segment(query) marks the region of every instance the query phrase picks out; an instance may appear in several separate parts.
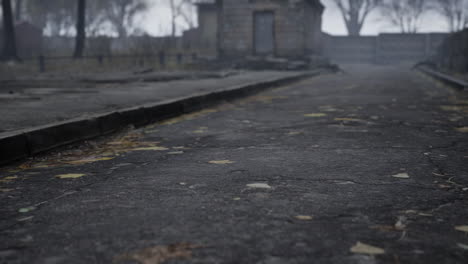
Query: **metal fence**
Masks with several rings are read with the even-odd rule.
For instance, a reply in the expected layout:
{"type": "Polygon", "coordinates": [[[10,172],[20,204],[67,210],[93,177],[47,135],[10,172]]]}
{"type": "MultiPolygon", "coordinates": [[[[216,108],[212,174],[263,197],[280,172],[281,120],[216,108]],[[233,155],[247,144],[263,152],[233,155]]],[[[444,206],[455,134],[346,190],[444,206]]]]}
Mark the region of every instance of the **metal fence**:
{"type": "Polygon", "coordinates": [[[156,54],[143,54],[121,55],[103,56],[105,55],[85,56],[81,58],[66,57],[66,56],[55,57],[39,56],[35,58],[27,58],[22,60],[22,68],[31,72],[45,73],[46,72],[100,72],[112,70],[123,70],[139,68],[151,68],[155,70],[176,70],[187,69],[190,64],[194,63],[197,59],[197,53],[169,53],[162,51],[156,54]]]}
{"type": "Polygon", "coordinates": [[[414,34],[394,34],[382,34],[375,36],[361,36],[357,37],[347,36],[335,36],[325,35],[324,42],[324,50],[326,55],[333,61],[339,63],[367,63],[384,64],[415,63],[424,60],[436,54],[438,48],[445,38],[450,35],[442,33],[414,34]]]}
{"type": "Polygon", "coordinates": [[[437,55],[433,58],[434,62],[439,68],[451,71],[465,74],[468,73],[468,28],[463,31],[455,33],[445,40],[439,49],[437,55]]]}

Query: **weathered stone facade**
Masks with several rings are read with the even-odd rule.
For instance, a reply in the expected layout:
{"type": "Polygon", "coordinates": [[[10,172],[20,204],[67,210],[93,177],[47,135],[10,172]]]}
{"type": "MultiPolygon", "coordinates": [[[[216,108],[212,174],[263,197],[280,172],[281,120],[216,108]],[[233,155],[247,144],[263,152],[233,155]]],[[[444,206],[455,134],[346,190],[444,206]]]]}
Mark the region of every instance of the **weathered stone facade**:
{"type": "Polygon", "coordinates": [[[206,42],[216,43],[218,54],[227,57],[249,56],[253,55],[287,57],[300,57],[322,53],[321,40],[321,26],[323,7],[319,0],[218,0],[211,3],[205,2],[199,5],[199,21],[201,37],[206,42]],[[212,25],[214,20],[217,20],[216,26],[212,25]]]}

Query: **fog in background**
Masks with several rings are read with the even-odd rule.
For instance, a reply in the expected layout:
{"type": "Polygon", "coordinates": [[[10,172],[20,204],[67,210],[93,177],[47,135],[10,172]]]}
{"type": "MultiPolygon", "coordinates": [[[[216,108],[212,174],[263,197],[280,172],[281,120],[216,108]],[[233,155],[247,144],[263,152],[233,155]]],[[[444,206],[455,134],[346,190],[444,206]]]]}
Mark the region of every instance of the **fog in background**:
{"type": "MultiPolygon", "coordinates": [[[[326,8],[323,17],[323,25],[322,27],[324,32],[334,35],[347,35],[346,28],[341,15],[335,4],[330,0],[322,0],[322,2],[326,8]]],[[[381,11],[377,10],[370,14],[363,27],[361,34],[364,35],[375,35],[379,33],[396,33],[400,32],[399,28],[393,25],[382,17],[381,11]]],[[[448,32],[448,28],[447,24],[440,15],[437,14],[433,11],[429,11],[424,16],[421,22],[420,30],[417,32],[448,32]]]]}
{"type": "MultiPolygon", "coordinates": [[[[151,6],[147,13],[140,16],[138,21],[142,24],[142,29],[149,34],[154,36],[169,35],[171,31],[170,18],[170,9],[166,6],[154,3],[151,6]]],[[[333,35],[348,35],[341,15],[335,4],[330,0],[322,0],[322,2],[326,8],[323,17],[323,31],[333,35]]],[[[379,33],[394,32],[399,32],[399,28],[393,25],[382,17],[379,10],[377,10],[370,14],[364,25],[362,32],[362,35],[375,35],[379,33]]],[[[429,11],[422,19],[419,32],[447,32],[448,28],[447,24],[442,17],[433,11],[429,11]]],[[[182,30],[188,28],[188,26],[183,20],[179,19],[177,33],[181,34],[182,30]]],[[[196,16],[193,17],[196,24],[196,16]]]]}

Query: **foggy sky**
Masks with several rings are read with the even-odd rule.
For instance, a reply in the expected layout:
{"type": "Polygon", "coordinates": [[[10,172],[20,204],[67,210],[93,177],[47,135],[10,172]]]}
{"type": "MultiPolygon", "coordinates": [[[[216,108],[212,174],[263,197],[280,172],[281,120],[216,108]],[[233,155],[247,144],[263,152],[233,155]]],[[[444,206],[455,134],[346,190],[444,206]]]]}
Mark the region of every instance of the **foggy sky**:
{"type": "MultiPolygon", "coordinates": [[[[170,12],[167,8],[160,5],[153,5],[149,11],[149,12],[139,19],[143,26],[143,29],[151,35],[167,35],[170,31],[170,12]]],[[[323,18],[323,31],[335,35],[346,35],[346,30],[343,21],[339,12],[330,1],[322,1],[326,7],[323,18]]],[[[364,26],[362,33],[364,35],[375,35],[381,32],[399,32],[398,28],[385,21],[377,11],[370,16],[364,26]]],[[[422,21],[420,29],[421,32],[447,32],[447,26],[444,20],[439,15],[432,13],[427,13],[422,21]]],[[[179,21],[180,27],[185,27],[183,22],[179,21]]]]}

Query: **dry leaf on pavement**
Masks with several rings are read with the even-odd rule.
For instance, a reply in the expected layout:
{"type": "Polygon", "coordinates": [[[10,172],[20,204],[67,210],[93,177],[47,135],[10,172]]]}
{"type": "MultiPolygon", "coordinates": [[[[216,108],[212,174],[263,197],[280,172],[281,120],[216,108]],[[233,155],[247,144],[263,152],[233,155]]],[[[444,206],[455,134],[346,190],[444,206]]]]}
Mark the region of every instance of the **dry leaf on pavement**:
{"type": "Polygon", "coordinates": [[[399,173],[391,176],[395,178],[405,179],[409,179],[410,177],[408,173],[399,173]]]}
{"type": "Polygon", "coordinates": [[[365,122],[364,120],[355,118],[336,118],[333,120],[338,121],[342,121],[347,122],[345,121],[352,122],[365,122]]]}
{"type": "Polygon", "coordinates": [[[366,244],[365,243],[357,242],[354,246],[350,248],[350,251],[353,253],[361,254],[374,255],[384,254],[385,252],[385,250],[381,248],[366,244]]]}
{"type": "Polygon", "coordinates": [[[217,165],[230,164],[235,163],[235,162],[228,160],[213,160],[208,162],[211,164],[219,164],[217,165]]]}
{"type": "Polygon", "coordinates": [[[161,264],[169,260],[176,259],[190,259],[192,256],[192,250],[201,247],[187,243],[180,243],[167,246],[156,246],[144,249],[129,253],[119,256],[114,259],[114,263],[120,263],[126,261],[135,261],[141,264],[161,264]]]}
{"type": "Polygon", "coordinates": [[[18,212],[23,213],[27,213],[33,211],[37,209],[35,206],[29,206],[31,207],[20,208],[18,211],[18,212]]]}
{"type": "Polygon", "coordinates": [[[463,133],[468,133],[468,127],[459,127],[461,128],[456,128],[457,131],[463,133]]]}
{"type": "Polygon", "coordinates": [[[308,215],[299,215],[295,216],[296,219],[304,221],[308,221],[313,220],[313,217],[308,215]]]}
{"type": "Polygon", "coordinates": [[[454,228],[458,231],[464,232],[468,233],[468,225],[463,225],[461,226],[457,226],[454,228]]]}
{"type": "Polygon", "coordinates": [[[86,175],[84,174],[59,174],[61,175],[56,175],[56,178],[63,179],[73,179],[80,178],[86,175]]]}
{"type": "Polygon", "coordinates": [[[309,114],[304,114],[305,117],[324,117],[328,115],[324,113],[311,113],[309,114]]]}

